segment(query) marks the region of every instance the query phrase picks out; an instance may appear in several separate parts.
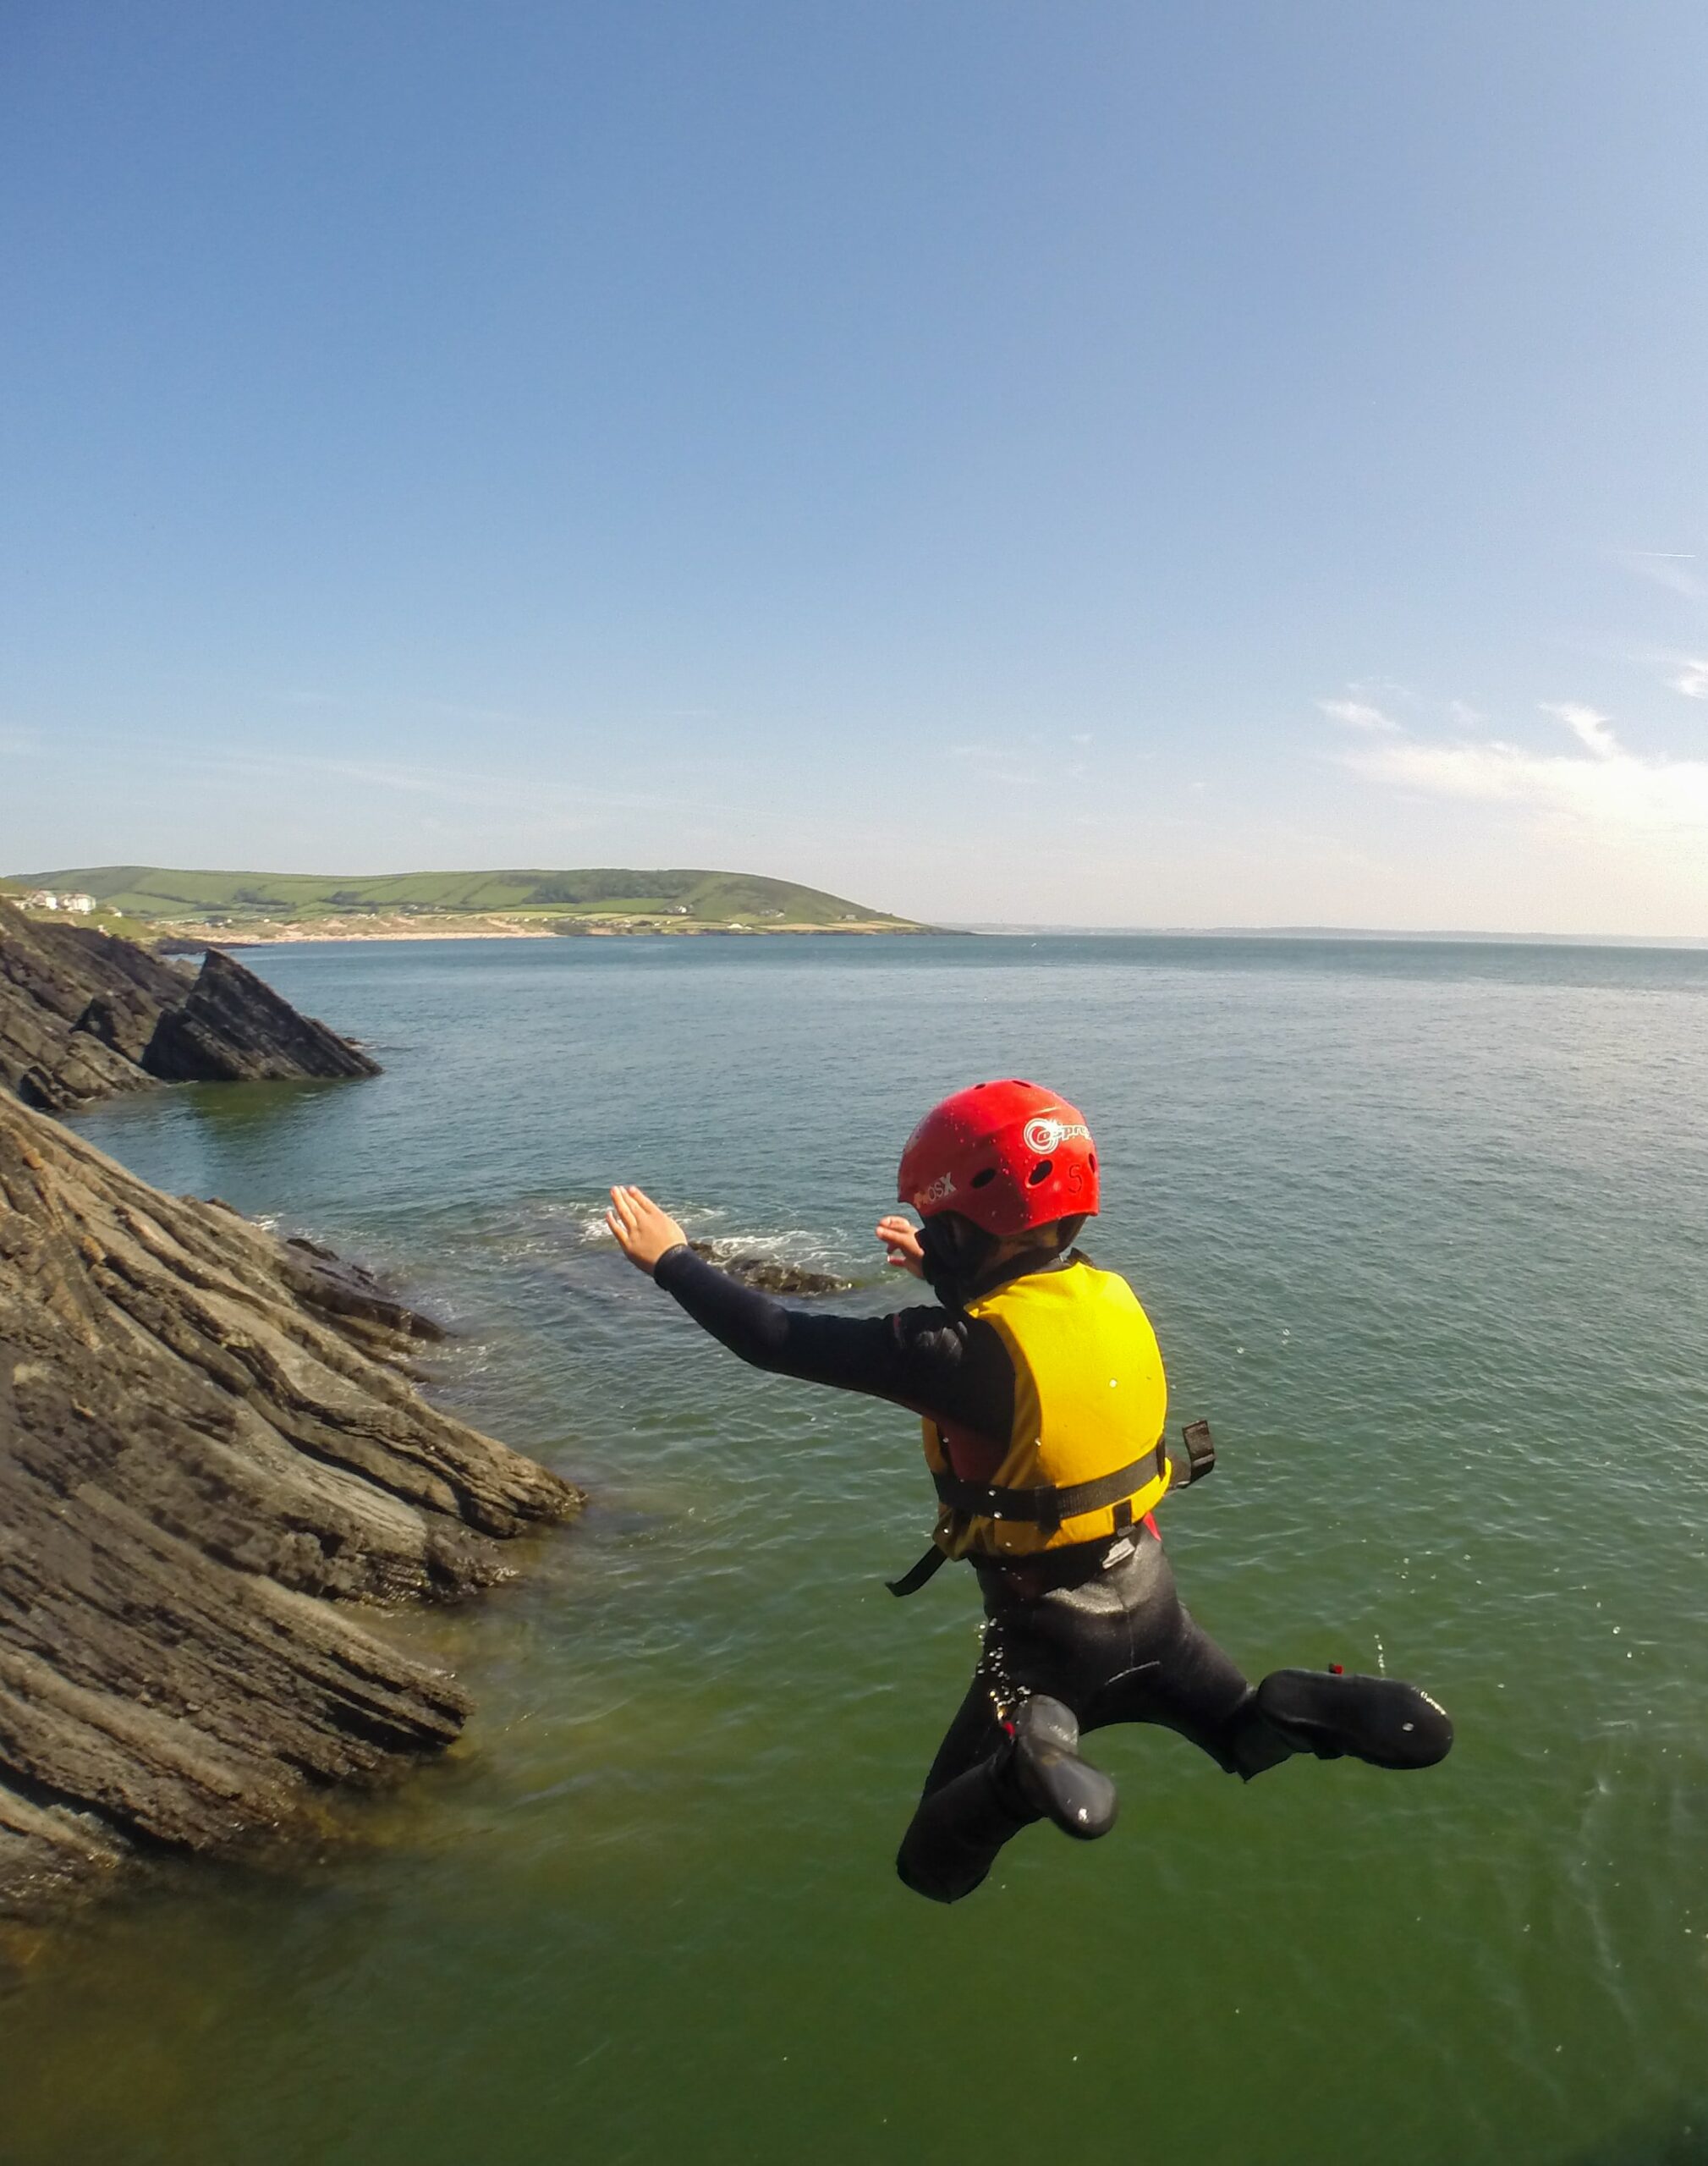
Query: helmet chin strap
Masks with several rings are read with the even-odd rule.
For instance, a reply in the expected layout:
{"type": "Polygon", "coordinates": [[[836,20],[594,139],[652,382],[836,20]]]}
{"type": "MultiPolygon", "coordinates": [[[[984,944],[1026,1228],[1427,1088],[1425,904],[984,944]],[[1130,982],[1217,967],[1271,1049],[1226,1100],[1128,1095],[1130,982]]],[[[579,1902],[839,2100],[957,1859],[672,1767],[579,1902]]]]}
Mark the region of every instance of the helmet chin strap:
{"type": "Polygon", "coordinates": [[[990,1237],[951,1212],[925,1220],[919,1234],[924,1278],[945,1307],[958,1309],[972,1291],[981,1258],[975,1253],[978,1244],[995,1246],[990,1237]]]}
{"type": "MultiPolygon", "coordinates": [[[[1050,1260],[1062,1252],[1063,1242],[1026,1244],[1013,1255],[998,1261],[1001,1240],[955,1212],[946,1212],[925,1221],[919,1234],[924,1278],[943,1306],[956,1310],[1005,1278],[1050,1260]]],[[[1066,1221],[1063,1231],[1076,1234],[1083,1220],[1066,1221]]]]}

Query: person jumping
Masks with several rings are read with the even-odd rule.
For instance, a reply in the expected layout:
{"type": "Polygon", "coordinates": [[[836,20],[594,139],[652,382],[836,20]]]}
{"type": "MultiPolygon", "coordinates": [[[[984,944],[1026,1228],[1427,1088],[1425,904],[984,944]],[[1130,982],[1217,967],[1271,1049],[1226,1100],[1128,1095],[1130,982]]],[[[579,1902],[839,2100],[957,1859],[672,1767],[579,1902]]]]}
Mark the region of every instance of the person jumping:
{"type": "Polygon", "coordinates": [[[923,1222],[892,1215],[876,1228],[891,1263],[927,1281],[938,1303],[865,1319],[791,1310],[695,1256],[675,1219],[634,1185],[613,1187],[607,1223],[624,1253],[723,1345],[761,1370],[891,1400],[918,1414],[940,1506],[931,1550],[891,1591],[910,1595],[946,1561],[966,1559],[978,1577],[986,1614],[982,1651],[970,1687],[941,1745],[897,1860],[900,1878],[916,1893],[949,1904],[979,1887],[1006,1841],[1041,1819],[1082,1840],[1107,1833],[1118,1810],[1114,1784],[1080,1756],[1081,1734],[1119,1722],[1172,1729],[1245,1779],[1298,1753],[1414,1769],[1441,1762],[1453,1741],[1451,1720],[1428,1694],[1396,1679],[1332,1671],[1276,1670],[1254,1686],[1183,1608],[1152,1515],[1170,1486],[1165,1372],[1151,1324],[1124,1278],[1095,1267],[1074,1243],[1099,1204],[1098,1160],[1087,1123],[1069,1102],[1030,1082],[1003,1080],[958,1091],[925,1115],[902,1152],[897,1195],[923,1222]]]}

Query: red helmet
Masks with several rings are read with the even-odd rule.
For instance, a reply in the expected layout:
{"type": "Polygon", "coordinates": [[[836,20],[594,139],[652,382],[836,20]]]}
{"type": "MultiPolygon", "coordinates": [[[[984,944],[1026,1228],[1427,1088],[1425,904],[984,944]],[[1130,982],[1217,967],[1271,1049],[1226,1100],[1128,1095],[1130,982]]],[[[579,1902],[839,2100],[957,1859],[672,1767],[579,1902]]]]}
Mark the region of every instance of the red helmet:
{"type": "Polygon", "coordinates": [[[1027,1081],[1005,1080],[979,1084],[947,1097],[925,1116],[904,1146],[898,1176],[898,1197],[926,1218],[953,1210],[997,1237],[1008,1237],[1071,1215],[1095,1215],[1099,1203],[1096,1153],[1088,1127],[1078,1109],[1054,1094],[1027,1081]]]}

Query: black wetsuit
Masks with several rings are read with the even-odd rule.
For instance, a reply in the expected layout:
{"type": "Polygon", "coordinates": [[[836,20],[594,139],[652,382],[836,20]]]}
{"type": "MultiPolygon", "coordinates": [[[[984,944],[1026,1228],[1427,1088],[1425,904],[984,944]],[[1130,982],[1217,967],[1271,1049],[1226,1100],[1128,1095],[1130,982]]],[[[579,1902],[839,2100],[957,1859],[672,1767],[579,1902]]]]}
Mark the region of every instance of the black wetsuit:
{"type": "MultiPolygon", "coordinates": [[[[1003,1776],[1004,1718],[1029,1695],[1046,1694],[1065,1703],[1086,1730],[1119,1722],[1148,1722],[1173,1729],[1209,1753],[1225,1770],[1250,1776],[1289,1752],[1257,1712],[1249,1682],[1182,1608],[1160,1540],[1148,1525],[1120,1537],[1076,1546],[1013,1565],[975,1560],[988,1620],[983,1655],[935,1760],[898,1861],[907,1884],[939,1900],[954,1900],[982,1881],[1002,1843],[1038,1816],[1003,1776]]],[[[793,1310],[733,1279],[681,1246],[660,1259],[654,1278],[696,1322],[744,1360],[769,1372],[887,1399],[929,1417],[999,1440],[1011,1434],[1015,1383],[1012,1360],[994,1327],[943,1306],[921,1306],[870,1319],[793,1310]]]]}

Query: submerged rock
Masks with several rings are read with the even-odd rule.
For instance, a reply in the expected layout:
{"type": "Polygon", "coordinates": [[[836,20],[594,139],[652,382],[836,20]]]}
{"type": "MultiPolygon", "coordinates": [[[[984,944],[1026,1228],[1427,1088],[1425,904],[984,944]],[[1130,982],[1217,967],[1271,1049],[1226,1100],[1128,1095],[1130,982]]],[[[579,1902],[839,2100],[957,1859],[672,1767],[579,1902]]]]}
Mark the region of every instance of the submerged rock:
{"type": "Polygon", "coordinates": [[[379,1064],[321,1024],[301,1016],[259,978],[228,956],[208,950],[199,976],[130,943],[85,926],[40,924],[0,900],[0,1088],[45,1111],[62,1111],[161,1080],[223,1080],[370,1075],[379,1064]]]}
{"type": "Polygon", "coordinates": [[[449,1743],[469,1711],[453,1680],[384,1641],[334,1602],[456,1597],[508,1575],[504,1542],[579,1509],[580,1493],[545,1469],[431,1408],[407,1380],[409,1354],[435,1331],[364,1273],[307,1243],[281,1243],[222,1206],[166,1196],[40,1114],[0,1092],[0,1915],[16,1915],[151,1846],[201,1850],[290,1820],[319,1787],[372,1781],[449,1743]]]}
{"type": "Polygon", "coordinates": [[[838,1276],[758,1254],[733,1251],[732,1244],[693,1240],[687,1244],[693,1252],[741,1283],[761,1291],[779,1295],[816,1295],[850,1290],[854,1282],[838,1276]]]}

